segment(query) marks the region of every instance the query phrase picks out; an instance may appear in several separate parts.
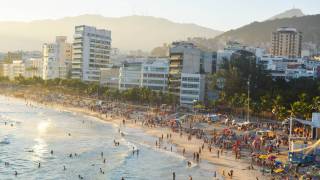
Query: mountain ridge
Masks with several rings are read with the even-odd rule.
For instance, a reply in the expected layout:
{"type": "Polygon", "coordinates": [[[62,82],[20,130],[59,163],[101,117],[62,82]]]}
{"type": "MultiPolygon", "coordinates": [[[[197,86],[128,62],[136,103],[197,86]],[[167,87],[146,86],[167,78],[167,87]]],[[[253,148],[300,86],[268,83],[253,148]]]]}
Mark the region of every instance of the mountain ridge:
{"type": "Polygon", "coordinates": [[[266,20],[271,20],[280,19],[287,18],[298,17],[305,16],[305,15],[302,11],[302,10],[297,8],[293,8],[291,9],[290,9],[276,15],[275,15],[268,19],[266,20]]]}
{"type": "Polygon", "coordinates": [[[208,38],[212,38],[223,32],[191,23],[179,23],[171,21],[167,19],[149,16],[140,16],[136,15],[132,16],[116,17],[106,17],[94,14],[83,14],[85,15],[72,16],[56,19],[52,19],[36,20],[27,22],[13,21],[4,21],[0,22],[0,26],[5,28],[0,28],[0,37],[3,41],[0,45],[0,51],[19,50],[19,49],[28,50],[37,50],[41,49],[41,45],[46,42],[50,42],[54,41],[55,36],[62,35],[68,36],[68,41],[72,43],[72,37],[74,29],[74,26],[83,24],[100,28],[108,29],[112,31],[112,47],[116,47],[125,50],[135,50],[140,49],[145,50],[149,50],[164,43],[186,39],[189,37],[195,37],[199,36],[208,38]]]}
{"type": "Polygon", "coordinates": [[[319,47],[320,45],[320,13],[315,15],[309,15],[298,17],[285,18],[265,21],[258,22],[256,21],[238,28],[227,31],[213,38],[206,39],[200,38],[193,38],[189,40],[195,44],[200,47],[204,47],[210,50],[215,50],[222,49],[227,41],[237,41],[245,45],[267,48],[270,48],[271,44],[271,38],[272,32],[276,31],[280,27],[289,27],[296,28],[297,30],[302,32],[303,39],[302,42],[304,43],[311,42],[315,44],[319,47]]]}

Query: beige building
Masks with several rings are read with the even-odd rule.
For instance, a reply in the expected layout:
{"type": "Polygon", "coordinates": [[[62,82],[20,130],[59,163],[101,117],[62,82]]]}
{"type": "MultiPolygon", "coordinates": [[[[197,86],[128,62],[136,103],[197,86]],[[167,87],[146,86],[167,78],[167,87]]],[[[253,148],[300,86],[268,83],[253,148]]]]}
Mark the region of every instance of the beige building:
{"type": "Polygon", "coordinates": [[[7,77],[11,80],[14,80],[14,78],[20,76],[24,76],[25,74],[25,65],[23,61],[21,60],[13,60],[12,63],[8,63],[7,65],[7,63],[3,64],[3,76],[7,77]]]}
{"type": "Polygon", "coordinates": [[[13,60],[12,63],[4,63],[2,66],[3,72],[3,76],[5,76],[9,78],[10,80],[14,80],[15,77],[22,76],[26,78],[39,77],[41,77],[42,73],[42,59],[38,58],[29,58],[31,59],[23,60],[13,60]]]}
{"type": "Polygon", "coordinates": [[[56,42],[54,43],[47,43],[43,45],[43,74],[42,76],[44,80],[50,79],[61,78],[67,78],[70,73],[71,69],[72,51],[72,45],[71,43],[67,43],[67,37],[63,36],[57,36],[56,38],[56,42]]]}
{"type": "Polygon", "coordinates": [[[291,58],[301,57],[302,34],[303,33],[299,32],[295,29],[293,28],[284,27],[277,29],[277,31],[272,33],[272,43],[271,54],[274,56],[282,56],[286,57],[291,58]]]}

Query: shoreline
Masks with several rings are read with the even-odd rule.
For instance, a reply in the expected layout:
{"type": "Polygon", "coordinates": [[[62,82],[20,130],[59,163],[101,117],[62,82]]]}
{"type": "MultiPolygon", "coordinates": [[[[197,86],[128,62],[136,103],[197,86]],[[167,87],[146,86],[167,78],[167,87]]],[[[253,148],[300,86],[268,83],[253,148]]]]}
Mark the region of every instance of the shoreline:
{"type": "MultiPolygon", "coordinates": [[[[25,100],[35,103],[37,106],[41,106],[54,109],[77,113],[89,116],[94,117],[107,123],[115,124],[120,127],[121,123],[124,118],[126,119],[126,126],[130,128],[140,129],[147,135],[155,137],[160,137],[167,134],[172,134],[171,138],[166,141],[176,146],[177,151],[175,153],[185,157],[189,161],[193,162],[195,160],[192,160],[193,152],[197,152],[199,148],[203,143],[203,140],[198,139],[194,137],[189,141],[184,133],[181,138],[178,132],[173,132],[170,128],[166,127],[161,127],[151,128],[144,126],[140,125],[140,123],[135,123],[131,120],[127,118],[119,116],[112,117],[104,115],[103,113],[92,111],[86,108],[80,107],[76,107],[68,106],[60,104],[54,102],[49,104],[36,101],[29,98],[25,98],[25,100]],[[182,152],[185,147],[185,154],[182,152]]],[[[219,150],[214,146],[211,153],[206,146],[201,153],[201,158],[211,164],[214,165],[215,169],[211,171],[213,175],[216,170],[217,178],[212,178],[217,180],[219,176],[225,179],[231,179],[227,174],[231,169],[234,171],[234,175],[232,179],[240,180],[247,179],[245,180],[268,179],[268,176],[262,176],[258,169],[252,170],[248,170],[247,168],[251,164],[245,159],[233,159],[234,155],[229,151],[225,151],[218,159],[216,151],[219,150]]],[[[12,96],[14,95],[0,94],[3,96],[13,98],[19,100],[24,100],[23,98],[12,96]]],[[[201,167],[201,159],[199,164],[201,167]]],[[[169,150],[163,149],[167,151],[169,150]]]]}

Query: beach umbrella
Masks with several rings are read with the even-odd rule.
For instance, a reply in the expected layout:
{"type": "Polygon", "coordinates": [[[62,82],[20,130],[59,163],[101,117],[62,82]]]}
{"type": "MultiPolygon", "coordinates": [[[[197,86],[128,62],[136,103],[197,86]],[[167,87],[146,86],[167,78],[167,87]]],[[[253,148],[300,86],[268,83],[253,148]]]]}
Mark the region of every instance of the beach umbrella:
{"type": "Polygon", "coordinates": [[[277,167],[283,164],[282,163],[281,161],[280,161],[275,160],[274,165],[277,167]]]}
{"type": "Polygon", "coordinates": [[[272,161],[276,159],[277,157],[273,155],[269,155],[268,157],[269,158],[267,159],[272,161]]]}
{"type": "Polygon", "coordinates": [[[280,168],[276,169],[273,171],[276,173],[280,173],[284,171],[284,169],[280,168]]]}
{"type": "Polygon", "coordinates": [[[259,158],[262,159],[267,159],[268,157],[268,155],[260,155],[259,158]]]}

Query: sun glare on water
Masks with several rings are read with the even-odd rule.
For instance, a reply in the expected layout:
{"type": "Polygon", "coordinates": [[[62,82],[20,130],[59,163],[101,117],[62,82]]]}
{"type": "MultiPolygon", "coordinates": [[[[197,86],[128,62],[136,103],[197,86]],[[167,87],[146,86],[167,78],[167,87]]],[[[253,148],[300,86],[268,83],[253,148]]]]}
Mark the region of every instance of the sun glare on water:
{"type": "Polygon", "coordinates": [[[41,121],[37,126],[38,131],[41,135],[42,134],[46,133],[48,128],[49,128],[50,124],[50,121],[41,121]]]}

